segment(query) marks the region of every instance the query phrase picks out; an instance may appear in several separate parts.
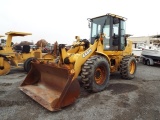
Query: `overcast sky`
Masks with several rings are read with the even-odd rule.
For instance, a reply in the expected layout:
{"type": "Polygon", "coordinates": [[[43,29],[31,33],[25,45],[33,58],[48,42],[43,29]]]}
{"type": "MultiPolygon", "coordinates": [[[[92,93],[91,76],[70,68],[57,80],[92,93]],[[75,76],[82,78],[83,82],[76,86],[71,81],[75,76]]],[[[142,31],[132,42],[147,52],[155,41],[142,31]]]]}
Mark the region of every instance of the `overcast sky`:
{"type": "Polygon", "coordinates": [[[126,33],[131,34],[135,36],[153,35],[160,34],[160,23],[159,4],[159,0],[1,0],[0,5],[0,34],[3,35],[7,32],[12,31],[29,32],[33,35],[26,37],[15,37],[13,42],[18,42],[26,40],[36,42],[41,39],[44,39],[51,43],[58,41],[58,43],[65,43],[71,44],[75,39],[73,38],[77,35],[83,39],[85,38],[89,39],[90,35],[90,30],[88,27],[88,23],[87,18],[90,18],[106,14],[107,13],[113,13],[127,18],[126,25],[126,33]]]}

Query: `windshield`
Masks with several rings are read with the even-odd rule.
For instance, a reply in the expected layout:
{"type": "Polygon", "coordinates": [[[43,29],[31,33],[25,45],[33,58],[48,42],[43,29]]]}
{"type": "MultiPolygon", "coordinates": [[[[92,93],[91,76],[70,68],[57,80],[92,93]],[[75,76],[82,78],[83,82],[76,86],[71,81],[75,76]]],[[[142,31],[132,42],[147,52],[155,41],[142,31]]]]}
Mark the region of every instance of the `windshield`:
{"type": "Polygon", "coordinates": [[[109,34],[110,30],[110,20],[108,16],[102,16],[104,17],[100,17],[92,19],[91,34],[91,42],[93,45],[95,38],[96,37],[102,33],[104,33],[106,38],[109,38],[110,32],[109,34]]]}
{"type": "MultiPolygon", "coordinates": [[[[103,30],[102,28],[104,28],[104,27],[107,22],[107,16],[102,17],[93,19],[92,20],[92,26],[91,37],[95,37],[104,31],[103,30]]],[[[108,22],[108,24],[109,24],[109,23],[108,22]]]]}

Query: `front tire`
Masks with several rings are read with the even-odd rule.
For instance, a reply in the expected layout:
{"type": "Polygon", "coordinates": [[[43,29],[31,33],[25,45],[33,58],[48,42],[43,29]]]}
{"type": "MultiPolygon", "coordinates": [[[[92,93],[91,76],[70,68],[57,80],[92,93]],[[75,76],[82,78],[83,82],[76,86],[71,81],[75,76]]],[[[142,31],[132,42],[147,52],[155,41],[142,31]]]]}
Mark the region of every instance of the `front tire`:
{"type": "Polygon", "coordinates": [[[4,68],[2,69],[0,69],[0,76],[5,75],[6,75],[10,72],[11,68],[11,66],[9,62],[5,60],[4,59],[3,64],[4,68]]]}
{"type": "Polygon", "coordinates": [[[122,58],[122,61],[120,63],[120,74],[123,79],[133,79],[135,76],[136,71],[137,67],[136,61],[135,57],[131,56],[124,56],[126,57],[122,58]]]}
{"type": "Polygon", "coordinates": [[[28,58],[24,63],[24,70],[28,73],[30,71],[31,67],[31,61],[36,58],[32,57],[30,58],[28,58]]]}
{"type": "Polygon", "coordinates": [[[150,66],[150,61],[149,58],[146,62],[147,65],[150,66]]]}
{"type": "Polygon", "coordinates": [[[98,55],[94,55],[85,62],[82,68],[82,72],[81,74],[83,86],[87,91],[92,92],[90,91],[94,92],[98,92],[104,90],[107,86],[109,81],[110,73],[110,68],[108,62],[105,57],[98,55]]]}

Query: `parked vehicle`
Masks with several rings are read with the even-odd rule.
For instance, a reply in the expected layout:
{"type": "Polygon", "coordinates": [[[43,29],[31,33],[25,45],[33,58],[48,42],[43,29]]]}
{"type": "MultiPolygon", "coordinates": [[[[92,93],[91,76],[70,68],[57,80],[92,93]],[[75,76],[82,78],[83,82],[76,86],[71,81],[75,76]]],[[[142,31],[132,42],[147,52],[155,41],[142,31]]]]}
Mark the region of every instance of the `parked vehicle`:
{"type": "Polygon", "coordinates": [[[79,97],[80,93],[80,86],[77,77],[80,76],[82,77],[81,83],[83,83],[83,87],[89,92],[99,92],[105,89],[109,83],[110,73],[119,71],[122,78],[127,79],[132,79],[135,77],[136,69],[136,62],[135,58],[132,54],[132,41],[127,42],[125,35],[125,22],[126,18],[113,14],[107,14],[105,15],[96,17],[88,20],[91,24],[91,42],[85,39],[77,42],[72,45],[67,51],[65,45],[66,44],[59,44],[59,51],[60,55],[57,63],[42,63],[37,60],[32,63],[32,68],[23,82],[20,87],[20,91],[21,90],[36,101],[46,108],[51,111],[56,111],[75,102],[75,100],[79,97]]]}
{"type": "Polygon", "coordinates": [[[141,55],[141,59],[140,57],[141,61],[141,63],[142,61],[144,65],[149,65],[160,64],[160,48],[156,48],[152,49],[143,49],[141,55]]]}

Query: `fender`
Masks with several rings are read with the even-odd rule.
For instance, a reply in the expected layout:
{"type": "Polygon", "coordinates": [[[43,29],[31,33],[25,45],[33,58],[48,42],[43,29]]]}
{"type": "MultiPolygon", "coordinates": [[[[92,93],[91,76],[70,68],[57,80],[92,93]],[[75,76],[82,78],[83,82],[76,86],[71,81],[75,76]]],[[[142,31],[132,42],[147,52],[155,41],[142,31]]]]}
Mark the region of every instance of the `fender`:
{"type": "Polygon", "coordinates": [[[107,56],[109,55],[107,55],[102,52],[96,51],[96,53],[105,57],[110,65],[111,65],[110,62],[110,58],[107,56]]]}

